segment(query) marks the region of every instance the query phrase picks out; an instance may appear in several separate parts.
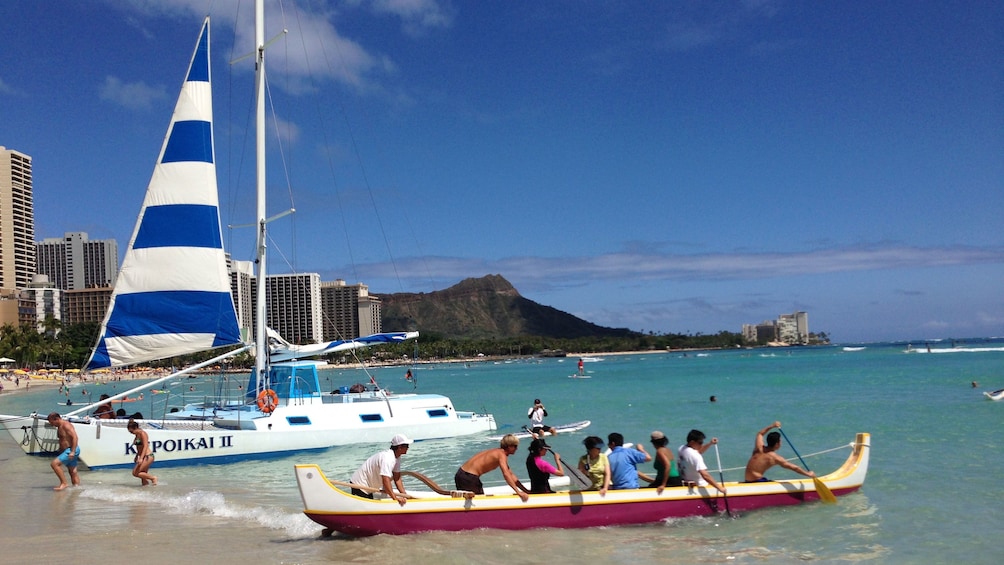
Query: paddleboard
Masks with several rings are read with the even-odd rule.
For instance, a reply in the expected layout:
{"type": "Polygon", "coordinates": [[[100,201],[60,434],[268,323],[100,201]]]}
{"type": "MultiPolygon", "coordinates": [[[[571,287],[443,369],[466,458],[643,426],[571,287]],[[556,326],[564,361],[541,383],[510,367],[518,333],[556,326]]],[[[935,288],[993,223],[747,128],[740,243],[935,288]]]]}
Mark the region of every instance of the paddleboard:
{"type": "MultiPolygon", "coordinates": [[[[633,442],[627,442],[623,444],[623,448],[628,449],[633,448],[634,446],[633,442]]],[[[609,447],[605,450],[604,455],[610,456],[611,450],[609,447]]]]}
{"type": "MultiPolygon", "coordinates": [[[[559,434],[578,431],[587,427],[592,423],[587,420],[568,424],[554,426],[559,434]]],[[[523,429],[517,432],[511,432],[518,438],[529,438],[533,436],[524,425],[523,429]]],[[[500,441],[503,435],[489,437],[488,439],[494,441],[500,441]]]]}
{"type": "Polygon", "coordinates": [[[589,379],[592,377],[588,375],[580,375],[574,374],[572,375],[568,375],[568,378],[575,379],[589,379]]]}

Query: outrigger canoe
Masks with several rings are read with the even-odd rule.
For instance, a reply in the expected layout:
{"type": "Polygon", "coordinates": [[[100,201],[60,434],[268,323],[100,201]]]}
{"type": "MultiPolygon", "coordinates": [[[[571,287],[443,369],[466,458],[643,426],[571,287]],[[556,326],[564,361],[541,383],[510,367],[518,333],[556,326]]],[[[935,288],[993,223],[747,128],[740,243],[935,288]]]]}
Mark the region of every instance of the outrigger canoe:
{"type": "MultiPolygon", "coordinates": [[[[385,534],[401,535],[429,531],[460,531],[486,528],[512,530],[539,528],[579,528],[654,523],[671,518],[715,515],[727,511],[733,514],[769,507],[801,504],[821,499],[812,478],[755,483],[726,482],[727,499],[712,487],[683,486],[667,488],[660,494],[654,489],[610,490],[602,497],[598,491],[569,491],[532,495],[524,503],[507,487],[485,495],[434,488],[435,492],[423,493],[408,489],[415,497],[402,506],[392,499],[368,499],[349,494],[347,483],[329,480],[316,464],[295,465],[295,474],[307,517],[325,527],[325,533],[340,532],[354,536],[385,534]]],[[[854,492],[864,484],[869,462],[870,433],[859,433],[851,445],[851,453],[843,465],[828,475],[816,477],[837,497],[854,492]]]]}

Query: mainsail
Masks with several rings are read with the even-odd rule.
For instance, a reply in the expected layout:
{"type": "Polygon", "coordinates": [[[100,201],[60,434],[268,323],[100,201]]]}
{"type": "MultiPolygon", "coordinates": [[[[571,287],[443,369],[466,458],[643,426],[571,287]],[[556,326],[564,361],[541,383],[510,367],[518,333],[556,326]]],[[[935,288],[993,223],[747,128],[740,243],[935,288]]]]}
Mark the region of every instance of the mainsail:
{"type": "Polygon", "coordinates": [[[210,79],[209,22],[206,18],[177,103],[114,289],[98,342],[85,368],[89,370],[134,364],[241,343],[240,334],[232,298],[220,223],[212,123],[212,95],[210,79]]]}

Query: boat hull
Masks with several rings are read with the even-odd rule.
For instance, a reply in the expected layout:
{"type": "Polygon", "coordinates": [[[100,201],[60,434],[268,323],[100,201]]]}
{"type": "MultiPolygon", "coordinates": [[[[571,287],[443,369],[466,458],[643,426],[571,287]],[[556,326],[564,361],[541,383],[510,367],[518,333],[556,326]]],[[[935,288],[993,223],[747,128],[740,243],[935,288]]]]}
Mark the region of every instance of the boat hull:
{"type": "MultiPolygon", "coordinates": [[[[468,499],[437,495],[428,495],[410,500],[402,507],[392,500],[371,500],[351,495],[332,484],[317,465],[295,465],[295,473],[307,516],[327,529],[355,536],[367,536],[379,534],[408,534],[434,530],[455,531],[487,528],[513,530],[549,527],[558,528],[578,528],[653,523],[672,518],[714,515],[725,511],[744,512],[767,507],[795,505],[820,499],[812,479],[752,483],[727,483],[728,502],[712,487],[677,487],[664,489],[661,494],[654,489],[611,490],[603,497],[596,491],[569,491],[531,496],[525,504],[513,493],[481,495],[468,499]]],[[[852,453],[842,467],[821,479],[837,497],[859,490],[867,473],[870,444],[870,434],[862,433],[857,436],[852,453]]]]}
{"type": "MultiPolygon", "coordinates": [[[[281,406],[271,414],[237,420],[213,419],[204,421],[138,420],[148,435],[158,467],[201,464],[230,463],[243,460],[274,458],[299,452],[316,451],[342,445],[385,442],[400,432],[416,440],[455,437],[493,431],[496,427],[494,416],[455,411],[449,399],[441,395],[414,394],[355,401],[348,395],[333,395],[342,402],[327,402],[320,398],[305,399],[302,403],[281,406]]],[[[81,451],[80,460],[91,469],[132,468],[136,453],[133,444],[135,436],[125,428],[128,420],[102,420],[90,418],[68,418],[76,430],[81,451]]],[[[52,455],[58,447],[54,428],[46,423],[44,414],[37,417],[0,416],[0,420],[26,453],[34,455],[52,455]]]]}

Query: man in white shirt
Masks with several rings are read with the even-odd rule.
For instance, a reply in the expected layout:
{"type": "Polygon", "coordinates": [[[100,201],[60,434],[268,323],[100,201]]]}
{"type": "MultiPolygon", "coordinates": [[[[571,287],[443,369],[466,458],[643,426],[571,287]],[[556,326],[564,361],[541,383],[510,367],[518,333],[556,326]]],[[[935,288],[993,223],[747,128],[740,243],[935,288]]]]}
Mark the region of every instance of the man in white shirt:
{"type": "Polygon", "coordinates": [[[373,498],[373,491],[382,492],[399,502],[403,506],[408,498],[414,498],[406,492],[401,478],[400,467],[400,457],[408,452],[409,447],[412,441],[402,434],[397,434],[392,438],[390,449],[381,451],[368,458],[352,476],[351,483],[357,485],[368,487],[369,491],[357,488],[352,488],[352,494],[366,498],[373,498]],[[397,488],[399,494],[393,493],[392,482],[397,488]]]}
{"type": "Polygon", "coordinates": [[[726,493],[726,489],[715,481],[707,470],[703,457],[703,453],[712,446],[718,443],[717,438],[712,438],[710,442],[705,443],[705,434],[698,430],[691,430],[687,437],[687,443],[678,449],[678,467],[684,484],[695,484],[699,486],[711,485],[724,494],[726,493]]]}
{"type": "Polygon", "coordinates": [[[534,399],[534,405],[528,409],[528,417],[531,421],[531,425],[529,428],[531,435],[536,439],[543,438],[546,433],[553,435],[557,435],[557,430],[550,426],[544,424],[543,419],[549,415],[540,399],[534,399]]]}

